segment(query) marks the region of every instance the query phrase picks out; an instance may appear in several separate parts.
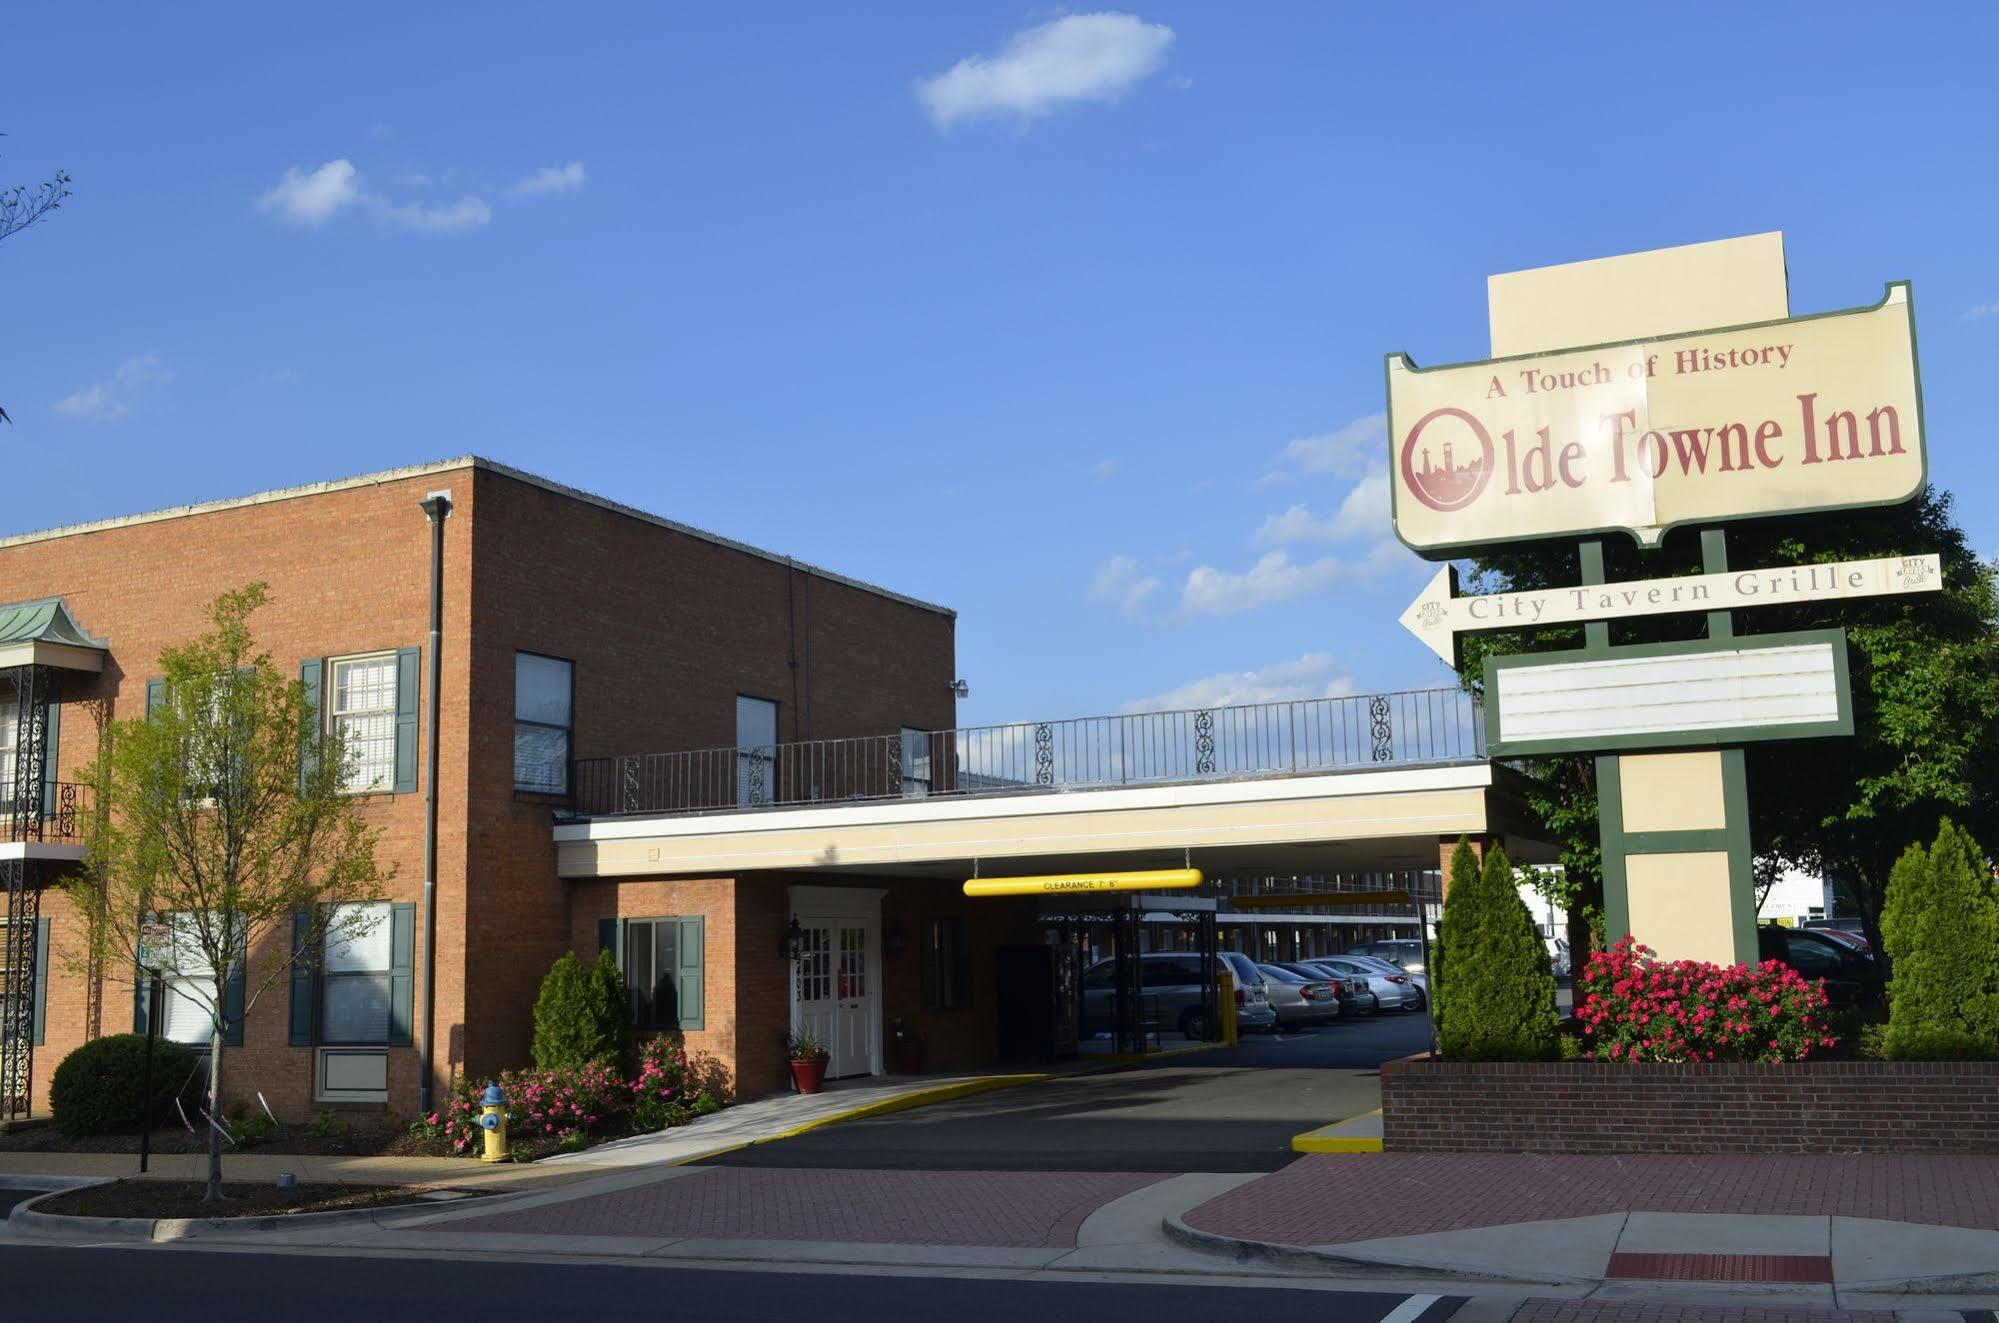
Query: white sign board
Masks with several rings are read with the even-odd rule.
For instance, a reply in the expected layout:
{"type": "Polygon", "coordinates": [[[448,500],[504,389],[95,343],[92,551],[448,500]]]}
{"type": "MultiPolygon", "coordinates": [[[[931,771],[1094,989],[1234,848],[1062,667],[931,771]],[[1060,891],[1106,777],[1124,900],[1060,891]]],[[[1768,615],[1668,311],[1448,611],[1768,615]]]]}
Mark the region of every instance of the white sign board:
{"type": "Polygon", "coordinates": [[[1705,574],[1499,594],[1453,596],[1451,567],[1443,567],[1402,615],[1401,623],[1447,663],[1455,665],[1454,648],[1456,634],[1561,625],[1593,620],[1940,591],[1942,586],[1940,556],[1930,554],[1705,574]]]}
{"type": "Polygon", "coordinates": [[[1666,645],[1630,648],[1599,655],[1569,653],[1490,660],[1487,672],[1489,748],[1494,755],[1729,743],[1747,740],[1852,733],[1842,631],[1821,631],[1736,641],[1732,646],[1666,645]]]}

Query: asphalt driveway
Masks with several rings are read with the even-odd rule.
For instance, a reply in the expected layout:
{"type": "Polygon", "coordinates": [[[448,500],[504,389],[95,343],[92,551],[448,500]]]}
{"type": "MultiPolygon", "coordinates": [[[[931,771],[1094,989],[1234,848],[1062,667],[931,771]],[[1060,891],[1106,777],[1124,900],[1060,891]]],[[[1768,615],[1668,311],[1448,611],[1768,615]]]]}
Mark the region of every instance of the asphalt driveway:
{"type": "Polygon", "coordinates": [[[1007,1089],[867,1120],[849,1122],[718,1156],[708,1166],[922,1170],[1153,1172],[1241,1172],[1278,1170],[1296,1157],[1289,1144],[1298,1133],[1379,1107],[1378,1064],[1423,1049],[1428,1030],[1421,1014],[1390,1014],[1298,1033],[1248,1036],[1235,1049],[1202,1053],[1134,1069],[1007,1089]]]}

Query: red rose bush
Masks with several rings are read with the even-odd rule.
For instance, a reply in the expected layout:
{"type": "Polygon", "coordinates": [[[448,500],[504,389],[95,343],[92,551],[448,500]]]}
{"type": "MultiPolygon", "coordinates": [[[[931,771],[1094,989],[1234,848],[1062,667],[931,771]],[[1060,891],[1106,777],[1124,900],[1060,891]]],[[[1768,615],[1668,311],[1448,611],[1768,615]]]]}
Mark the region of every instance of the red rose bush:
{"type": "Polygon", "coordinates": [[[1797,1062],[1837,1044],[1829,1026],[1823,985],[1774,960],[1754,966],[1718,965],[1696,960],[1658,961],[1650,950],[1627,934],[1610,950],[1594,954],[1575,985],[1576,1018],[1585,1037],[1584,1059],[1607,1062],[1797,1062]]]}

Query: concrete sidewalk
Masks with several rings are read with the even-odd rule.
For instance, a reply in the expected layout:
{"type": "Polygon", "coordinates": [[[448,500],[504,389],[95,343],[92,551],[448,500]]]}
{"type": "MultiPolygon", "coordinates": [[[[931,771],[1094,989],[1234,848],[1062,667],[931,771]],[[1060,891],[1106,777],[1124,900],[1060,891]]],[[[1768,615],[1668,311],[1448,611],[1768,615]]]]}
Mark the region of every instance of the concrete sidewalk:
{"type": "Polygon", "coordinates": [[[1311,1156],[1169,1220],[1169,1230],[1185,1243],[1243,1260],[1442,1271],[1494,1280],[1624,1289],[1650,1283],[1697,1283],[1712,1291],[1782,1291],[1815,1304],[1921,1295],[1990,1299],[1999,1295],[1999,1157],[1801,1156],[1574,1157],[1546,1155],[1380,1155],[1311,1156]]]}

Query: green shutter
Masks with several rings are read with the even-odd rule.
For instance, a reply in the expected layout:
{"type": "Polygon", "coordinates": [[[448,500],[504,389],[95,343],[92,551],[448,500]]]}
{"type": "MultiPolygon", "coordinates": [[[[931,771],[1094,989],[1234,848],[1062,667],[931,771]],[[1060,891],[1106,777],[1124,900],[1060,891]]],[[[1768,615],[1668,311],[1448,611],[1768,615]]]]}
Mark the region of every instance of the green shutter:
{"type": "Polygon", "coordinates": [[[44,783],[42,799],[42,814],[44,818],[52,818],[56,813],[59,739],[59,720],[61,703],[52,701],[47,706],[46,730],[44,750],[44,783]]]}
{"type": "Polygon", "coordinates": [[[700,1030],[704,1028],[704,919],[700,916],[679,918],[676,946],[677,958],[676,982],[680,1029],[685,1030],[700,1030]]]}
{"type": "Polygon", "coordinates": [[[626,959],[625,946],[625,935],[626,921],[621,918],[600,918],[598,925],[598,938],[600,951],[605,950],[611,951],[618,968],[623,973],[626,959]]]}
{"type": "Polygon", "coordinates": [[[149,719],[164,706],[166,681],[162,678],[155,678],[147,681],[145,715],[149,719]]]}
{"type": "Polygon", "coordinates": [[[33,962],[32,1045],[39,1046],[44,1045],[46,1025],[47,974],[50,920],[44,917],[36,920],[33,962]]]}
{"type": "Polygon", "coordinates": [[[420,648],[404,648],[397,652],[397,684],[395,774],[394,791],[398,793],[410,793],[417,790],[419,665],[420,648]]]}
{"type": "Polygon", "coordinates": [[[233,959],[224,985],[223,1016],[223,1041],[226,1046],[242,1046],[245,1038],[247,947],[240,947],[233,959]]]}
{"type": "Polygon", "coordinates": [[[289,1006],[289,1044],[295,1046],[308,1046],[312,1044],[314,1027],[315,969],[319,952],[310,948],[314,916],[312,910],[299,910],[292,913],[292,958],[289,1006]]]}
{"type": "Polygon", "coordinates": [[[305,735],[301,752],[300,787],[302,793],[307,792],[318,765],[321,745],[321,733],[324,728],[322,714],[322,686],[323,662],[317,658],[302,662],[300,677],[306,703],[310,716],[310,726],[305,735]]]}
{"type": "Polygon", "coordinates": [[[389,984],[390,1017],[389,1040],[390,1045],[406,1046],[412,1044],[413,1005],[414,903],[404,903],[391,906],[392,948],[389,984]]]}

